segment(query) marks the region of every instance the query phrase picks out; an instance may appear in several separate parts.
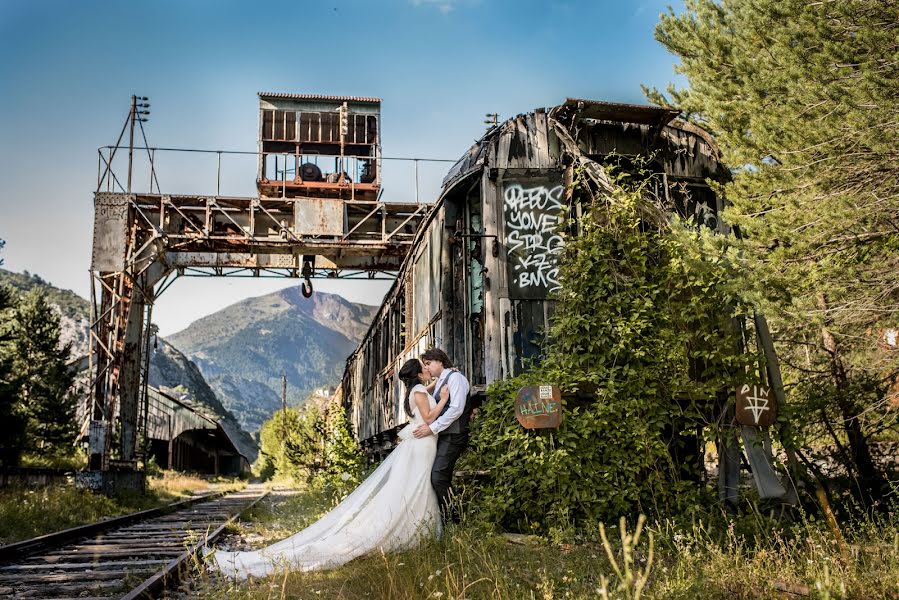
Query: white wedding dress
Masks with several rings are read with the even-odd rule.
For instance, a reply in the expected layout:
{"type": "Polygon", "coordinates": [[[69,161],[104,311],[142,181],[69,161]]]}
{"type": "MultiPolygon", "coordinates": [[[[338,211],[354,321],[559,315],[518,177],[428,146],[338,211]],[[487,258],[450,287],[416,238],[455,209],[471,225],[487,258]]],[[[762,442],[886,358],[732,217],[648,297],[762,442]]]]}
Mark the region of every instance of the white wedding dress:
{"type": "MultiPolygon", "coordinates": [[[[337,506],[312,525],[288,538],[257,551],[238,552],[216,551],[213,555],[215,567],[227,576],[239,579],[266,576],[283,569],[306,571],[336,567],[373,550],[393,551],[414,547],[422,536],[439,536],[441,527],[437,497],[431,485],[430,476],[436,453],[437,436],[415,439],[412,431],[424,422],[414,401],[410,398],[413,416],[409,424],[399,432],[400,443],[372,474],[355,490],[337,506]]],[[[435,401],[422,385],[416,385],[411,392],[424,391],[431,407],[435,407],[435,401]]]]}

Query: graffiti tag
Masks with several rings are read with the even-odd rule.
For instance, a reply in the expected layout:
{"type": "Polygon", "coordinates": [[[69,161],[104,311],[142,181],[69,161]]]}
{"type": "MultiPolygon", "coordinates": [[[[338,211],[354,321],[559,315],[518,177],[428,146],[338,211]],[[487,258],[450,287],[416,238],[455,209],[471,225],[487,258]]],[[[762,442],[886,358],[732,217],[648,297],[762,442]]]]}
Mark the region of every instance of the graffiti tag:
{"type": "Polygon", "coordinates": [[[505,240],[508,251],[511,283],[524,293],[544,295],[559,290],[557,255],[562,251],[563,239],[558,230],[561,217],[560,212],[564,207],[562,200],[564,190],[561,185],[551,186],[539,185],[527,188],[517,183],[506,185],[504,191],[505,240]]]}

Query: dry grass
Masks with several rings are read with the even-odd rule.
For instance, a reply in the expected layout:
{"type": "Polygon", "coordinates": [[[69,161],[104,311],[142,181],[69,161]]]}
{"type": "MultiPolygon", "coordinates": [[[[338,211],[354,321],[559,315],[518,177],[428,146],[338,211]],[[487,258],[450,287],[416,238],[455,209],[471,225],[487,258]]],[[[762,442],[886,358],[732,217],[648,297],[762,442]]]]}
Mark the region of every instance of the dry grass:
{"type": "Polygon", "coordinates": [[[0,489],[0,544],[6,544],[60,530],[97,521],[103,519],[157,507],[177,501],[198,493],[215,490],[228,491],[244,487],[246,482],[231,478],[205,478],[173,472],[163,472],[157,476],[148,478],[148,489],[146,494],[123,494],[113,497],[108,497],[66,485],[55,485],[31,487],[17,487],[0,489]]]}
{"type": "MultiPolygon", "coordinates": [[[[607,527],[605,544],[599,530],[568,532],[572,543],[523,535],[511,539],[485,524],[471,521],[449,528],[442,539],[429,541],[415,551],[363,557],[335,570],[310,573],[282,572],[271,577],[236,584],[203,574],[199,597],[250,600],[278,598],[383,599],[406,598],[631,598],[899,598],[899,518],[895,511],[842,524],[850,550],[845,556],[824,523],[801,514],[785,519],[751,510],[741,515],[707,514],[708,521],[684,525],[669,521],[643,525],[642,537],[634,536],[633,525],[607,527]],[[654,542],[654,553],[650,556],[650,537],[654,542]]],[[[312,522],[328,505],[307,492],[254,510],[236,532],[252,542],[242,547],[258,547],[283,538],[312,522]]],[[[242,546],[231,538],[231,547],[242,546]]]]}
{"type": "Polygon", "coordinates": [[[149,492],[162,496],[167,496],[173,498],[179,498],[216,491],[222,491],[227,492],[245,488],[246,482],[236,478],[226,477],[212,477],[174,471],[163,471],[158,475],[148,477],[147,484],[149,492]]]}

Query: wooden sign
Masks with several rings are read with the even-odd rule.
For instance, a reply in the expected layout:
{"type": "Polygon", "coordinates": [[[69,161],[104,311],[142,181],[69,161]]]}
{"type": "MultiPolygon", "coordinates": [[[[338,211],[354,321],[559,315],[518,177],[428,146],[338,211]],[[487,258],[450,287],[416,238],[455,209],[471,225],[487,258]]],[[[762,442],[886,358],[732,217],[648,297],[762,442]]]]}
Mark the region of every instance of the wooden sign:
{"type": "Polygon", "coordinates": [[[755,384],[743,384],[737,388],[736,419],[738,423],[745,426],[766,427],[773,425],[777,417],[777,402],[772,389],[767,386],[755,384]]]}
{"type": "Polygon", "coordinates": [[[561,396],[561,392],[558,387],[550,385],[524,387],[520,390],[515,401],[515,414],[520,424],[526,429],[557,428],[561,423],[563,418],[561,396]]]}

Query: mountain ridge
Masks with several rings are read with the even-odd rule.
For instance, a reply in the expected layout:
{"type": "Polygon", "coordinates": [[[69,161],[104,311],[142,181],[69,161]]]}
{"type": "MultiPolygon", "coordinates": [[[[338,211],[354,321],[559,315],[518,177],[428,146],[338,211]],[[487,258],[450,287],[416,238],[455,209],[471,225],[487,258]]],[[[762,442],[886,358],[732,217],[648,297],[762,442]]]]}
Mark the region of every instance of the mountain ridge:
{"type": "Polygon", "coordinates": [[[288,384],[288,403],[293,406],[302,405],[317,389],[338,385],[342,375],[346,358],[355,350],[377,311],[377,306],[351,302],[336,294],[317,292],[309,299],[302,297],[299,285],[260,296],[245,299],[199,319],[186,328],[167,338],[193,360],[222,401],[247,430],[254,431],[280,407],[281,374],[287,375],[288,384]]]}

